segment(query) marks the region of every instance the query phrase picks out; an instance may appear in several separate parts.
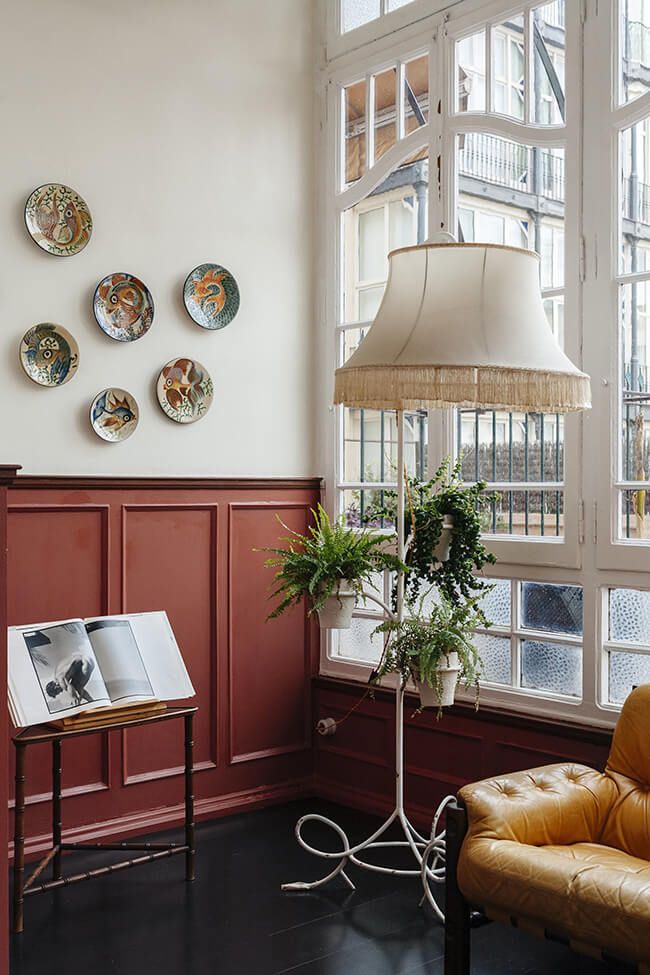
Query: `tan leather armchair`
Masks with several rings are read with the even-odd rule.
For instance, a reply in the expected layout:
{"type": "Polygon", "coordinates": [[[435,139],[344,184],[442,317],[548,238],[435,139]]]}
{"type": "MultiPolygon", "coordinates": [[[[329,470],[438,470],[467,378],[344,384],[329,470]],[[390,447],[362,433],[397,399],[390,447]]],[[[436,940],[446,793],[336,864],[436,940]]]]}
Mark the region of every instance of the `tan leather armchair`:
{"type": "Polygon", "coordinates": [[[469,974],[469,935],[473,909],[490,919],[511,923],[543,936],[568,943],[574,949],[606,960],[615,959],[637,966],[638,972],[650,975],[650,684],[637,688],[627,699],[617,725],[605,773],[575,764],[558,764],[481,781],[462,789],[447,818],[447,883],[445,975],[469,974]]]}

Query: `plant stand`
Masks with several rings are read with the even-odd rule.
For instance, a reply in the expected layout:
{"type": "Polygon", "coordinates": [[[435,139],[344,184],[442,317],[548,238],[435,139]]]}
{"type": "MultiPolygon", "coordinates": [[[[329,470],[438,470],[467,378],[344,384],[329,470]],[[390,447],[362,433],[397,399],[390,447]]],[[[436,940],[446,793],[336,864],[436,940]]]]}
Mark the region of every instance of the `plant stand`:
{"type": "MultiPolygon", "coordinates": [[[[442,801],[433,819],[431,834],[428,839],[422,836],[411,823],[405,813],[404,801],[404,690],[399,682],[395,694],[395,807],[379,829],[355,846],[351,846],[346,833],[335,821],[318,814],[308,814],[299,819],[295,828],[296,838],[300,846],[308,852],[327,861],[338,861],[332,870],[322,878],[312,882],[294,882],[281,885],[282,891],[310,891],[321,887],[340,875],[352,891],[356,888],[346,871],[349,864],[377,873],[407,877],[421,877],[424,891],[420,904],[427,900],[440,921],[444,924],[444,915],[433,896],[432,885],[444,883],[445,867],[445,831],[436,834],[439,820],[444,808],[455,797],[449,796],[442,801]],[[388,849],[409,848],[415,861],[413,868],[395,868],[367,861],[359,856],[366,851],[388,849]],[[333,853],[321,850],[307,842],[303,836],[303,828],[310,823],[321,823],[332,829],[341,840],[342,849],[333,853]],[[381,839],[394,822],[398,824],[403,838],[394,840],[381,839]]],[[[397,521],[397,549],[399,559],[404,560],[404,518],[405,496],[404,447],[404,412],[397,411],[398,444],[397,459],[398,476],[397,521]]],[[[396,617],[401,620],[403,615],[404,591],[404,578],[399,574],[398,580],[396,617]]],[[[367,594],[374,602],[379,602],[372,594],[367,594]]]]}

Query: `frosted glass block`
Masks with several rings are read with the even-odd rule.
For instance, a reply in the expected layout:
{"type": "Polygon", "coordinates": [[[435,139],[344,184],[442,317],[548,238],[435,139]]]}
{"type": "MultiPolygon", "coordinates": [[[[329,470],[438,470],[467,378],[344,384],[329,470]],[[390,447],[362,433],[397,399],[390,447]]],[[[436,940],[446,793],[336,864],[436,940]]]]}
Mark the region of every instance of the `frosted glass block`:
{"type": "Polygon", "coordinates": [[[522,584],[522,624],[525,628],[575,635],[581,635],[583,624],[583,587],[564,585],[526,582],[522,584]]]}
{"type": "Polygon", "coordinates": [[[577,697],[581,697],[582,677],[582,652],[580,648],[536,641],[524,640],[521,647],[521,685],[525,688],[550,692],[577,697]]]}
{"type": "Polygon", "coordinates": [[[650,655],[612,652],[609,656],[609,702],[618,704],[622,703],[635,686],[646,683],[650,683],[650,655]]]}
{"type": "Polygon", "coordinates": [[[482,634],[477,634],[474,640],[476,646],[481,656],[481,681],[510,685],[512,681],[511,670],[511,643],[509,639],[482,634]]]}
{"type": "Polygon", "coordinates": [[[379,661],[383,650],[384,638],[381,633],[372,638],[371,633],[381,622],[381,618],[371,619],[360,617],[353,617],[351,629],[336,631],[337,635],[334,639],[335,653],[339,656],[363,662],[375,664],[379,661]]]}
{"type": "Polygon", "coordinates": [[[341,0],[341,14],[342,32],[346,32],[352,30],[377,18],[380,14],[380,0],[341,0]]]}
{"type": "Polygon", "coordinates": [[[511,617],[511,583],[507,580],[489,580],[489,584],[494,587],[482,596],[480,605],[487,618],[493,625],[506,627],[510,627],[511,617]]]}
{"type": "Polygon", "coordinates": [[[609,638],[613,640],[650,645],[650,592],[628,589],[609,589],[609,638]]]}

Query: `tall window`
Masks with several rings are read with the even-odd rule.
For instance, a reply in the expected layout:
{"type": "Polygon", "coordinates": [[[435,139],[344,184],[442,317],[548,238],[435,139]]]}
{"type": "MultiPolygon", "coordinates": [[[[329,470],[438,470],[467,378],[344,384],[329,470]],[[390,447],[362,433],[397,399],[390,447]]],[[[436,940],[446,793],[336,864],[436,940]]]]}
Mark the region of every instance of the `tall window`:
{"type": "MultiPolygon", "coordinates": [[[[342,10],[365,10],[363,43],[348,49],[341,69],[335,56],[326,73],[329,98],[325,133],[333,164],[324,173],[330,208],[326,247],[334,261],[328,283],[328,328],[337,328],[336,365],[343,363],[363,339],[384,294],[389,251],[448,229],[462,241],[483,241],[536,250],[540,260],[540,284],[549,325],[571,358],[592,375],[593,413],[584,417],[462,409],[408,415],[406,458],[409,470],[423,478],[447,452],[461,457],[465,481],[486,480],[496,496],[485,524],[485,539],[500,560],[490,572],[496,585],[484,602],[492,626],[478,635],[484,662],[484,700],[586,722],[609,722],[634,684],[650,680],[650,421],[650,0],[612,0],[611,4],[495,0],[484,8],[426,0],[405,4],[394,40],[388,44],[385,31],[396,3],[343,1],[342,10]]],[[[336,433],[328,500],[353,526],[368,522],[396,481],[396,434],[394,413],[341,409],[336,412],[336,433]]],[[[332,635],[323,655],[324,671],[363,678],[382,650],[372,632],[380,615],[370,603],[358,607],[352,631],[332,635]]],[[[390,579],[376,580],[381,594],[390,594],[390,579]]]]}

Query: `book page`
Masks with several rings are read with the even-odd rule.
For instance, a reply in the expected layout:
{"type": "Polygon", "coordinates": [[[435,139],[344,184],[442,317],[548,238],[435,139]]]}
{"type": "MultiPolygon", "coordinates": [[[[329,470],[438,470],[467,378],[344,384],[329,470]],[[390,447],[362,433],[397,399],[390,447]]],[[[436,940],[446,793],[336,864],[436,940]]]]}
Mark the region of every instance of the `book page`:
{"type": "Polygon", "coordinates": [[[110,705],[110,701],[98,663],[81,620],[64,621],[9,628],[8,635],[9,684],[12,695],[15,714],[22,727],[76,714],[93,707],[110,705]]]}
{"type": "Polygon", "coordinates": [[[96,656],[111,702],[115,705],[123,705],[140,700],[154,699],[155,695],[150,681],[129,619],[124,617],[110,617],[86,623],[86,631],[96,656]]]}
{"type": "MultiPolygon", "coordinates": [[[[194,690],[188,674],[179,648],[165,611],[136,614],[127,614],[123,616],[98,618],[85,621],[90,638],[98,653],[97,634],[103,631],[93,629],[97,623],[128,623],[138,655],[146,673],[154,698],[160,701],[169,701],[180,700],[194,696],[194,690]]],[[[106,679],[107,675],[103,656],[99,658],[102,671],[106,679]]],[[[137,669],[135,663],[130,663],[131,672],[135,673],[137,669]]]]}

